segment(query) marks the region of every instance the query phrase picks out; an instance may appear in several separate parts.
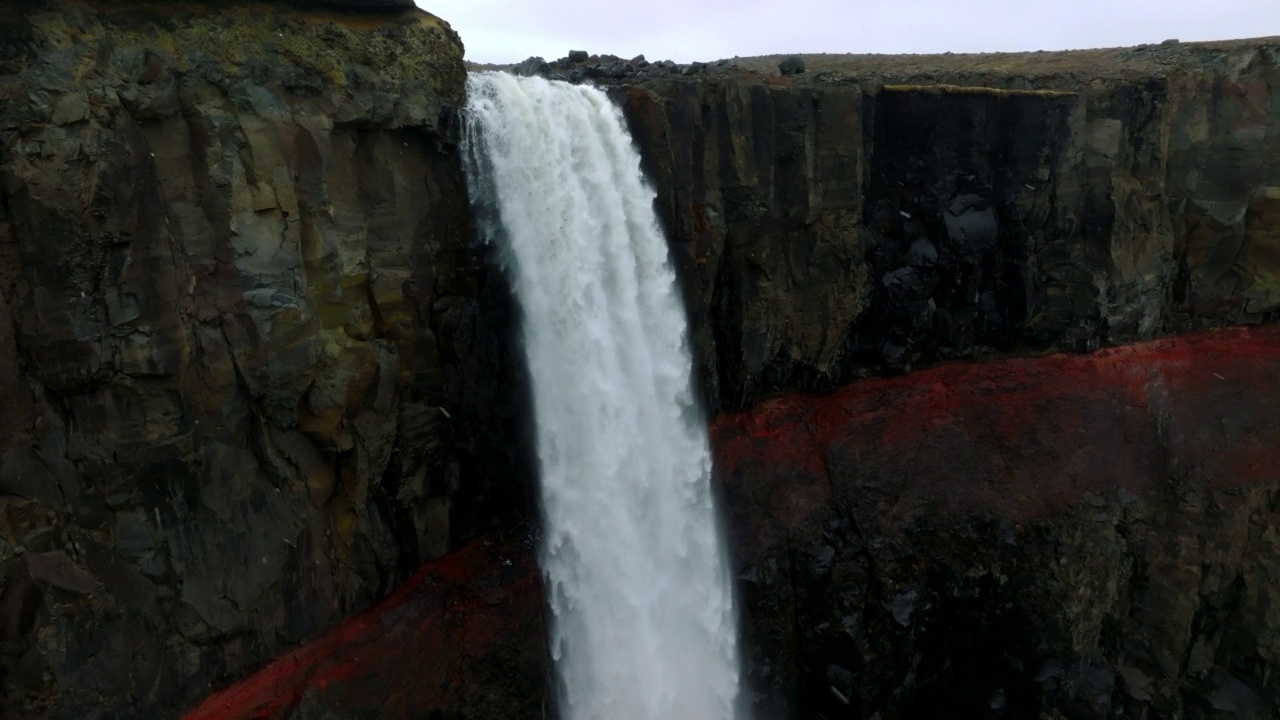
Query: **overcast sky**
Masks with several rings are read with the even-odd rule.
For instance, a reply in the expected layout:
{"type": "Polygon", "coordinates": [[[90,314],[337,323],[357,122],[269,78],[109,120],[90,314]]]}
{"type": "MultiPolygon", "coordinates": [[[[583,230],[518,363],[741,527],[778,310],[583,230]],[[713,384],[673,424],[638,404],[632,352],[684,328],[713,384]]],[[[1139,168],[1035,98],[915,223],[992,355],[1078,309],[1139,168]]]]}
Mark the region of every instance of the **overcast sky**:
{"type": "Polygon", "coordinates": [[[1189,41],[1280,35],[1280,0],[872,0],[497,0],[416,0],[420,6],[448,21],[464,40],[467,59],[477,62],[514,62],[536,54],[552,61],[573,49],[631,57],[643,52],[650,60],[705,61],[742,56],[804,52],[875,53],[968,52],[1107,47],[1158,42],[1171,38],[1189,41]]]}

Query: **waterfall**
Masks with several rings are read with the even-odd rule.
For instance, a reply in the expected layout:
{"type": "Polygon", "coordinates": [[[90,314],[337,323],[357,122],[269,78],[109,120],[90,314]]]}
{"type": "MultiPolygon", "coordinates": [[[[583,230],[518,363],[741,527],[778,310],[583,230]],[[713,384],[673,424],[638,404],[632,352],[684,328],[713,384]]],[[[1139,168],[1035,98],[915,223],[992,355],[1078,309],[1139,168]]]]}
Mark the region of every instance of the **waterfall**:
{"type": "Polygon", "coordinates": [[[596,88],[498,73],[470,74],[465,143],[473,198],[502,249],[522,311],[523,338],[532,384],[543,515],[541,559],[552,617],[550,645],[558,676],[560,713],[567,720],[715,720],[734,717],[739,678],[735,613],[730,575],[710,489],[711,462],[704,421],[694,396],[684,311],[653,206],[654,194],[643,178],[639,159],[618,109],[596,88]]]}

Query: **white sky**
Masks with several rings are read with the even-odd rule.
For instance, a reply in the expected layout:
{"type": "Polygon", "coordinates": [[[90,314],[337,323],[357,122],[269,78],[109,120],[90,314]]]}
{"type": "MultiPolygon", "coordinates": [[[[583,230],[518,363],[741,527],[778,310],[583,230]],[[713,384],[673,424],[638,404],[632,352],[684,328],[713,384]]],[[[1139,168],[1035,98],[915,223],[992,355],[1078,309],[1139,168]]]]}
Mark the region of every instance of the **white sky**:
{"type": "Polygon", "coordinates": [[[415,0],[420,6],[449,22],[464,40],[467,59],[477,62],[515,62],[536,54],[553,61],[573,48],[628,57],[643,53],[649,60],[706,61],[739,56],[813,52],[899,53],[1008,51],[1088,48],[1157,43],[1169,38],[1191,41],[1280,35],[1280,0],[921,0],[584,0],[415,0]]]}

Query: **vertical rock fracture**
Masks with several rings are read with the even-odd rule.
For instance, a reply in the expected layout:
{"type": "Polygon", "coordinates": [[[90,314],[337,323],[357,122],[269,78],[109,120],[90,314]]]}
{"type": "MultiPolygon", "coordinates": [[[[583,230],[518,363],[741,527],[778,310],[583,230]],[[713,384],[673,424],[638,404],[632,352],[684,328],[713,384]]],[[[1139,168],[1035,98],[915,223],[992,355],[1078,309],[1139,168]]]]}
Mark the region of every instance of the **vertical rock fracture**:
{"type": "Polygon", "coordinates": [[[702,415],[693,394],[685,315],[638,155],[617,110],[598,89],[494,73],[470,76],[466,143],[473,197],[493,239],[503,248],[523,314],[523,334],[533,387],[544,517],[542,560],[553,619],[551,643],[557,665],[563,718],[732,718],[739,672],[732,588],[709,483],[710,459],[702,415]]]}

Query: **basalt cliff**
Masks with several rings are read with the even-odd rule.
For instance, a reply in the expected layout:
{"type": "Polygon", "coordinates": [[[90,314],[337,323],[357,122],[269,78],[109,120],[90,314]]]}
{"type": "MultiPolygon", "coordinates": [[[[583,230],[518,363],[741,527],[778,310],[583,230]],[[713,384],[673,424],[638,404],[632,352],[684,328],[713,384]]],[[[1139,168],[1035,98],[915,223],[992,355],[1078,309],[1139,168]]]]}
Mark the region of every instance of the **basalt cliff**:
{"type": "MultiPolygon", "coordinates": [[[[680,66],[586,56],[522,68],[610,86],[641,150],[684,291],[741,597],[746,695],[757,718],[1273,718],[1280,695],[1280,473],[1275,469],[1280,422],[1280,222],[1280,39],[1003,56],[804,57],[805,73],[779,74],[775,58],[680,66]]],[[[459,150],[465,75],[462,42],[444,21],[401,2],[184,2],[33,0],[4,3],[0,19],[0,687],[0,715],[17,718],[537,718],[550,711],[526,388],[512,298],[492,248],[477,241],[459,150]]]]}

